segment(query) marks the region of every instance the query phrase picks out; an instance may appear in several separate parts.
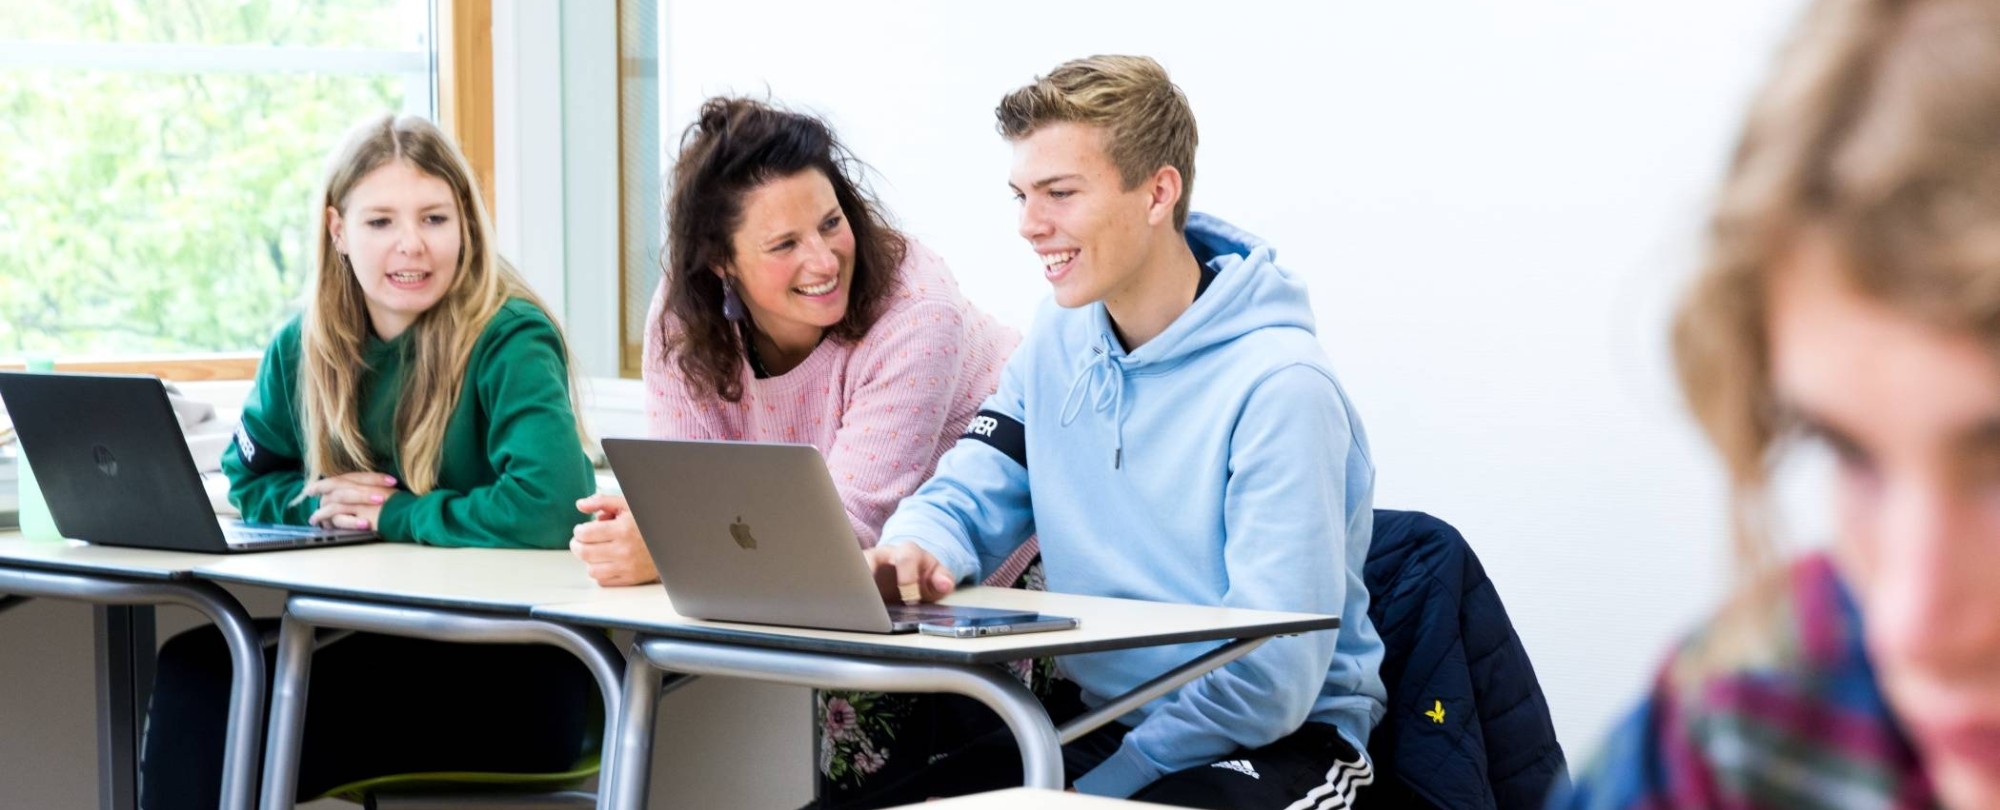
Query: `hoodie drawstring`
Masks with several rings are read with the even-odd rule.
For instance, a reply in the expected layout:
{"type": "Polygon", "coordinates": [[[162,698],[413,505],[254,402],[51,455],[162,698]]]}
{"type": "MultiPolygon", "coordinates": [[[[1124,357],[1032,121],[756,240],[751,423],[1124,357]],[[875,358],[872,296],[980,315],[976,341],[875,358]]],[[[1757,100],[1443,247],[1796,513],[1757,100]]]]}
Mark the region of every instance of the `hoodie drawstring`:
{"type": "Polygon", "coordinates": [[[1074,421],[1094,388],[1096,395],[1092,409],[1101,412],[1111,410],[1114,430],[1114,446],[1113,469],[1119,469],[1122,464],[1123,379],[1122,370],[1109,351],[1109,335],[1100,335],[1099,345],[1092,348],[1093,357],[1080,369],[1066,395],[1061,415],[1061,425],[1066,427],[1074,421]]]}

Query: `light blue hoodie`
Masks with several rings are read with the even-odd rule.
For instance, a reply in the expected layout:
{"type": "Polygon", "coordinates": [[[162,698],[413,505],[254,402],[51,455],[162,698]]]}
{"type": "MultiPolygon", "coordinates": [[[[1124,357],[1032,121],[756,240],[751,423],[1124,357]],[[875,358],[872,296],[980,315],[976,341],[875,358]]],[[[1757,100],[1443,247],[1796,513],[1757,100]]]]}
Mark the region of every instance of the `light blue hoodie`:
{"type": "MultiPolygon", "coordinates": [[[[1121,797],[1173,772],[1277,741],[1309,720],[1333,724],[1360,750],[1386,707],[1379,669],[1383,647],[1370,619],[1362,574],[1371,536],[1374,469],[1362,428],[1318,343],[1303,281],[1277,265],[1270,246],[1217,218],[1194,213],[1184,231],[1196,257],[1217,273],[1207,289],[1163,332],[1130,354],[1120,345],[1102,302],[1071,310],[1046,303],[984,406],[989,436],[1018,421],[1026,438],[1021,461],[979,437],[982,420],[941,459],[934,477],[903,502],[883,528],[884,544],[915,543],[935,555],[960,581],[979,579],[1034,533],[1038,533],[1050,591],[1170,602],[1341,615],[1341,629],[1277,639],[1121,719],[1134,727],[1113,756],[1075,782],[1079,791],[1121,797]]],[[[1064,657],[1060,669],[1095,706],[1219,645],[1201,643],[1064,657]]]]}

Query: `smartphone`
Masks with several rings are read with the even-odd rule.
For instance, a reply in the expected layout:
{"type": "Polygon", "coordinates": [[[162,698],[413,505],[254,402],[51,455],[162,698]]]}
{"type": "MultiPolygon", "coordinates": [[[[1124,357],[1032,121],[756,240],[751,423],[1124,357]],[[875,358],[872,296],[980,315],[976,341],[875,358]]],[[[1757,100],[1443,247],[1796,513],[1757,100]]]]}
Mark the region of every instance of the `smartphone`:
{"type": "Polygon", "coordinates": [[[960,638],[970,638],[1072,629],[1080,624],[1075,618],[1037,614],[1025,614],[1012,616],[990,617],[967,617],[935,622],[925,622],[918,625],[919,632],[932,635],[960,638]]]}

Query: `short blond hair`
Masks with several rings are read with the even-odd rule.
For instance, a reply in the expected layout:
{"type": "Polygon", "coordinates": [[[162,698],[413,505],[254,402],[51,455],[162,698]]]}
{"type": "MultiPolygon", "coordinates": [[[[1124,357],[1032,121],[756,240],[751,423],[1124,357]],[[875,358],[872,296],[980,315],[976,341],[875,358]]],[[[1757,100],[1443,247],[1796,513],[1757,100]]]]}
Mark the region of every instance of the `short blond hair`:
{"type": "Polygon", "coordinates": [[[1194,156],[1198,141],[1197,125],[1186,98],[1157,61],[1145,56],[1100,55],[1065,62],[1050,73],[1006,95],[995,110],[998,132],[1010,141],[1025,139],[1042,127],[1058,123],[1077,123],[1101,127],[1105,131],[1107,155],[1119,170],[1125,189],[1131,190],[1163,166],[1172,166],[1181,174],[1182,192],[1175,208],[1175,227],[1182,230],[1187,219],[1194,180],[1194,156]]]}

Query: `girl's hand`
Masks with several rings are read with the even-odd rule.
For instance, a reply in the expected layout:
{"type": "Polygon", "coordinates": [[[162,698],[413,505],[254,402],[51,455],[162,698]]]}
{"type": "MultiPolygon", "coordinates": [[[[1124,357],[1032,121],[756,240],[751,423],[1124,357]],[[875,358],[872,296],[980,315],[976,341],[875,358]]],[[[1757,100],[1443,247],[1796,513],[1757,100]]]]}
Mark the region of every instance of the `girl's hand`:
{"type": "Polygon", "coordinates": [[[395,478],[375,472],[357,472],[323,478],[309,483],[303,490],[304,496],[318,496],[321,505],[307,520],[311,525],[349,530],[370,530],[378,528],[381,506],[397,492],[395,478]]]}
{"type": "Polygon", "coordinates": [[[577,509],[593,514],[595,519],[575,527],[570,547],[574,555],[586,564],[589,575],[601,586],[612,587],[645,584],[659,580],[658,572],[628,509],[626,500],[620,495],[601,493],[577,501],[577,509]]]}

